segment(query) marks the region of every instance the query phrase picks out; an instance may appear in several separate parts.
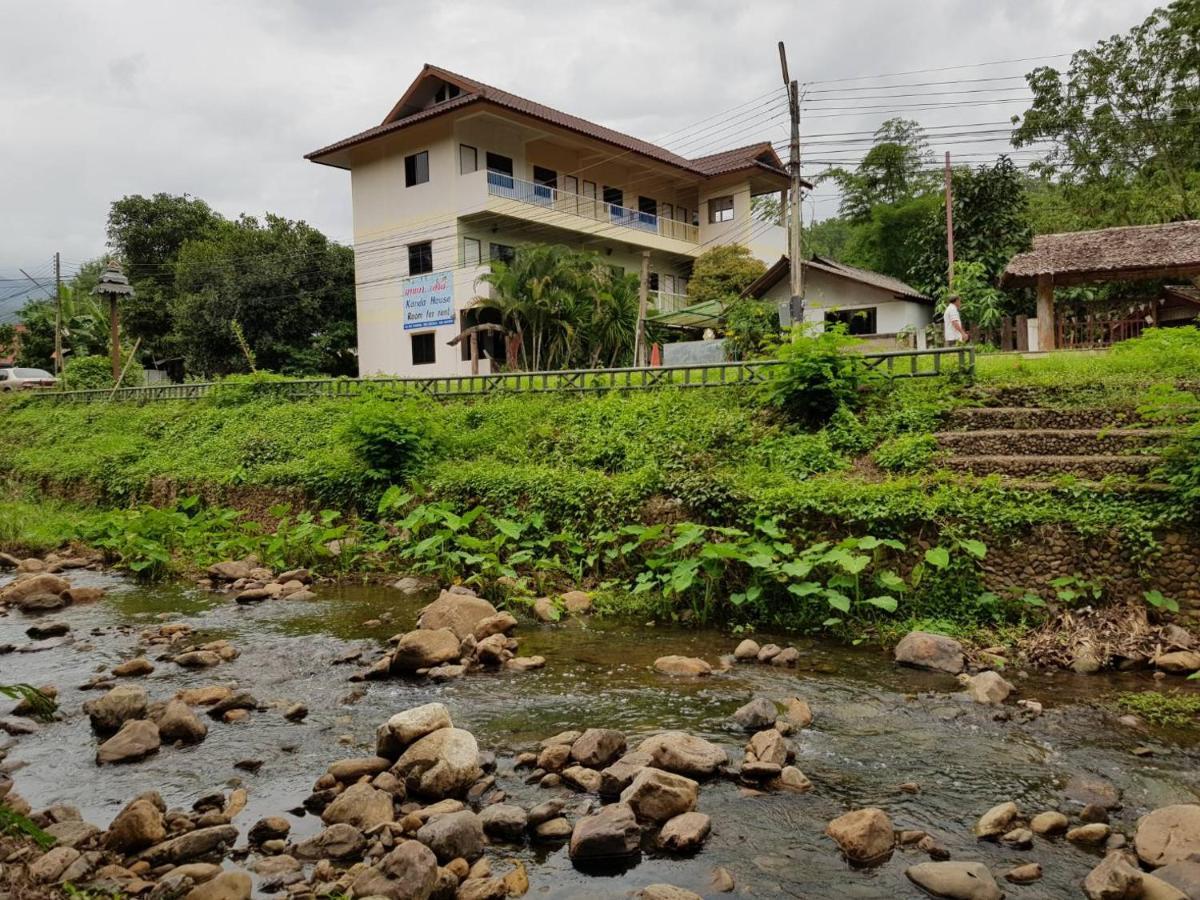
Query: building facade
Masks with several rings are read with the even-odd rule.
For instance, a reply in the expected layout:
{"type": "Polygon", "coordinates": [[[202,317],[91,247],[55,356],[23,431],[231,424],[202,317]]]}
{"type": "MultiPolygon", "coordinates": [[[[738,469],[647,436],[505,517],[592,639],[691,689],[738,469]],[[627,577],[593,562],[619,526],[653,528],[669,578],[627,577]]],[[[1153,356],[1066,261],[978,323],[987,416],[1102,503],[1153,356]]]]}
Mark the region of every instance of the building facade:
{"type": "Polygon", "coordinates": [[[599,253],[608,264],[628,272],[640,273],[644,254],[649,253],[651,305],[660,311],[683,307],[692,261],[708,248],[721,243],[743,243],[764,261],[776,259],[786,247],[786,229],[752,216],[751,197],[787,192],[787,172],[767,141],[693,159],[427,64],[380,125],[307,155],[310,160],[351,172],[360,375],[442,376],[489,372],[491,361],[505,358],[500,338],[482,340],[482,360],[471,358],[470,342],[450,343],[467,327],[483,320],[475,302],[489,287],[479,280],[491,258],[506,258],[525,243],[558,243],[599,253]]]}

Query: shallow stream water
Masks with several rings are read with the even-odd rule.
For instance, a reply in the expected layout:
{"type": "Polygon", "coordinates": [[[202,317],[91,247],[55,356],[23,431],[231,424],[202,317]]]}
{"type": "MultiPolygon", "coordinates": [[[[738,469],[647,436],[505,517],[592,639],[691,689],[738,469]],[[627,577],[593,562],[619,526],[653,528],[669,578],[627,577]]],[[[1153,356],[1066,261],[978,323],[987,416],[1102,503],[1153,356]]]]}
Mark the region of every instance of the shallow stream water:
{"type": "MultiPolygon", "coordinates": [[[[676,653],[716,660],[739,640],[723,632],[596,620],[544,627],[525,622],[517,630],[522,655],[544,654],[547,666],[532,673],[475,674],[444,684],[399,680],[350,684],[353,667],[332,664],[354,648],[372,658],[390,635],[413,627],[418,607],[383,587],[318,587],[316,600],[239,606],[225,597],[178,586],[144,587],[108,574],[75,572],[72,583],[106,586],[106,600],[53,614],[73,628],[74,642],[0,656],[0,681],[57,685],[63,719],[7,743],[18,789],[37,809],[58,801],[78,806],[86,820],[103,827],[133,794],[157,788],[169,805],[187,806],[205,794],[239,783],[249,791],[249,806],[234,820],[243,832],[260,817],[297,808],[330,761],[373,753],[375,727],[396,711],[437,699],[448,706],[455,721],[498,755],[498,784],[524,806],[568,792],[525,785],[511,757],[557,731],[594,726],[621,728],[633,743],[663,729],[683,729],[722,744],[739,760],[747,737],[729,728],[730,713],[753,696],[806,698],[815,713],[813,726],[794,736],[798,766],[815,784],[811,793],[747,796],[732,782],[717,780],[703,785],[698,809],[712,816],[714,832],[697,856],[682,859],[646,854],[635,867],[606,878],[578,873],[564,848],[490,848],[497,873],[514,857],[527,863],[533,898],[621,897],[649,883],[668,882],[714,897],[708,881],[715,866],[728,868],[742,897],[868,898],[923,897],[902,873],[927,857],[916,850],[899,850],[884,865],[860,871],[847,866],[823,831],[828,821],[852,807],[881,806],[900,829],[927,829],[958,859],[981,859],[997,874],[1031,860],[1042,863],[1046,877],[1031,886],[1004,885],[1008,897],[1072,897],[1100,854],[1039,837],[1027,852],[974,841],[970,827],[993,804],[1013,799],[1027,816],[1051,807],[1077,813],[1062,791],[1071,776],[1101,777],[1121,789],[1123,806],[1113,816],[1114,827],[1130,834],[1138,816],[1163,804],[1200,801],[1200,745],[1186,733],[1155,731],[1143,735],[1119,725],[1103,704],[1117,691],[1159,687],[1149,675],[1010,675],[1023,696],[1043,702],[1045,714],[1028,722],[967,701],[952,677],[896,668],[881,650],[754,635],[797,645],[803,655],[795,671],[747,664],[696,682],[658,676],[650,667],[655,657],[676,653]],[[190,623],[200,639],[228,638],[242,652],[238,659],[198,672],[161,661],[141,683],[153,699],[166,699],[182,688],[235,682],[263,703],[304,701],[311,713],[300,725],[285,721],[278,707],[233,724],[209,722],[209,737],[194,748],[165,747],[144,762],[98,769],[94,761],[96,742],[80,706],[96,693],[78,690],[86,680],[135,654],[140,631],[165,621],[190,623]],[[233,767],[245,758],[265,761],[254,775],[233,767]],[[379,628],[363,626],[383,613],[392,620],[379,628]],[[897,790],[904,781],[922,786],[916,795],[897,790]],[[1153,756],[1134,756],[1138,746],[1150,746],[1153,756]]],[[[0,618],[0,644],[26,645],[30,618],[16,612],[0,618]]],[[[292,815],[294,838],[320,829],[318,817],[292,815]]]]}

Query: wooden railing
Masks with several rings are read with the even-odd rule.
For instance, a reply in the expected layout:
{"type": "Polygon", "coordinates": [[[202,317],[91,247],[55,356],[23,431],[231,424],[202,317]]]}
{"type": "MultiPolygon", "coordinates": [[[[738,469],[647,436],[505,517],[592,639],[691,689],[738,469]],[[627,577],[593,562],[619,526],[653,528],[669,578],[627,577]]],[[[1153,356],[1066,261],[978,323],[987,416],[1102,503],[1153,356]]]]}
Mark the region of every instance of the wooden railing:
{"type": "MultiPolygon", "coordinates": [[[[566,370],[411,378],[397,377],[166,384],[103,390],[49,391],[28,395],[57,403],[90,403],[111,400],[134,402],[192,400],[223,393],[249,392],[252,396],[297,399],[320,397],[349,397],[394,391],[411,391],[441,398],[457,398],[506,393],[594,393],[665,388],[709,388],[766,383],[771,369],[785,364],[774,359],[753,361],[661,367],[566,370]]],[[[920,350],[908,350],[861,354],[869,367],[890,377],[935,377],[951,373],[972,374],[976,365],[973,346],[920,350]]]]}

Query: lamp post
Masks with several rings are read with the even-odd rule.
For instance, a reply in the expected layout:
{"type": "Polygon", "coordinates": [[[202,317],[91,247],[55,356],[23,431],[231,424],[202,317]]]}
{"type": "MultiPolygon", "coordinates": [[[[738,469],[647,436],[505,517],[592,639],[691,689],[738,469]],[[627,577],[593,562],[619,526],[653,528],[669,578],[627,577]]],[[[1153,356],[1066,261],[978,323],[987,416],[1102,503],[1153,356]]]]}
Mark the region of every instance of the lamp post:
{"type": "Polygon", "coordinates": [[[134,296],[134,290],[116,260],[109,260],[98,284],[93,288],[92,293],[107,298],[109,303],[111,344],[111,360],[114,382],[119,383],[121,376],[121,365],[119,339],[119,324],[118,301],[123,296],[130,297],[134,296]]]}

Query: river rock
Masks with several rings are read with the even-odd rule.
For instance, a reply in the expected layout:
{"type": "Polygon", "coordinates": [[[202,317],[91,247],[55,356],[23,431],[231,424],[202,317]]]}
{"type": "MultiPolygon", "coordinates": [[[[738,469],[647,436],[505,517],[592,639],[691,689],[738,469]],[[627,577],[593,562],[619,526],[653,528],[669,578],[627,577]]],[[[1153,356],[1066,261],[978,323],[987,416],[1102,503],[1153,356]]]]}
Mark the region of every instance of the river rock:
{"type": "Polygon", "coordinates": [[[210,668],[217,665],[222,661],[221,657],[217,652],[209,650],[193,650],[176,655],[173,661],[178,665],[185,668],[210,668]]]}
{"type": "Polygon", "coordinates": [[[668,731],[645,739],[637,748],[638,752],[648,754],[650,760],[649,764],[667,771],[690,776],[710,776],[729,761],[726,750],[702,738],[679,731],[668,731]]]}
{"type": "Polygon", "coordinates": [[[569,745],[557,744],[545,747],[539,754],[537,760],[537,767],[550,772],[556,772],[562,769],[570,758],[571,749],[569,745]]]}
{"type": "Polygon", "coordinates": [[[785,701],[785,717],[788,723],[797,728],[805,728],[812,724],[813,718],[813,713],[807,701],[793,696],[785,701]]]}
{"type": "Polygon", "coordinates": [[[897,645],[894,652],[894,658],[899,664],[955,674],[962,672],[964,667],[964,658],[962,645],[957,641],[945,635],[919,631],[914,631],[906,635],[897,645]]]}
{"type": "Polygon", "coordinates": [[[417,839],[432,850],[440,862],[444,864],[456,858],[461,858],[471,861],[482,855],[484,846],[484,832],[480,819],[474,812],[465,810],[432,818],[417,831],[417,839]]]}
{"type": "Polygon", "coordinates": [[[392,772],[404,780],[409,792],[436,799],[464,792],[481,775],[478,746],[474,737],[467,731],[455,728],[443,728],[426,735],[407,748],[393,767],[392,772]]]}
{"type": "Polygon", "coordinates": [[[338,781],[348,785],[360,780],[365,776],[373,776],[387,771],[392,764],[390,759],[379,756],[338,760],[331,764],[327,770],[328,774],[338,781]]]}
{"type": "Polygon", "coordinates": [[[796,766],[784,766],[777,778],[768,783],[768,787],[773,790],[783,790],[798,793],[805,793],[813,788],[812,782],[796,766]]]}
{"type": "Polygon", "coordinates": [[[484,807],[479,814],[480,821],[485,833],[491,838],[514,843],[520,843],[528,825],[528,816],[522,808],[511,804],[495,803],[484,807]]]}
{"type": "Polygon", "coordinates": [[[1142,897],[1143,873],[1133,866],[1120,851],[1106,856],[1101,863],[1091,870],[1083,882],[1084,893],[1091,900],[1131,900],[1142,897]]]}
{"type": "Polygon", "coordinates": [[[1158,867],[1187,860],[1193,854],[1200,854],[1200,804],[1179,804],[1160,808],[1141,818],[1138,823],[1134,838],[1134,847],[1139,858],[1149,867],[1158,867]]]}
{"type": "Polygon", "coordinates": [[[1041,879],[1043,875],[1042,866],[1038,863],[1034,862],[1018,866],[1005,873],[1004,878],[1011,883],[1024,885],[1033,883],[1041,879]]]}
{"type": "Polygon", "coordinates": [[[101,599],[106,595],[103,588],[91,586],[83,586],[79,587],[70,587],[61,595],[71,604],[84,604],[94,602],[101,599]]]}
{"type": "Polygon", "coordinates": [[[153,673],[155,667],[149,660],[142,656],[138,656],[119,664],[112,669],[112,675],[120,677],[130,677],[147,675],[153,673]]]}
{"type": "Polygon", "coordinates": [[[450,629],[460,641],[469,635],[473,635],[476,627],[482,620],[497,615],[497,611],[490,603],[480,598],[444,590],[434,601],[421,610],[417,623],[418,629],[433,630],[450,629]]]}
{"type": "Polygon", "coordinates": [[[75,820],[66,820],[47,825],[43,830],[55,839],[56,845],[79,848],[84,845],[90,845],[95,838],[102,834],[99,828],[86,822],[75,820]]]}
{"type": "Polygon", "coordinates": [[[564,782],[582,791],[590,793],[599,793],[602,779],[599,771],[579,765],[575,765],[566,768],[560,773],[564,782]]]}
{"type": "Polygon", "coordinates": [[[751,639],[748,638],[741,641],[735,649],[734,656],[738,661],[755,661],[761,648],[759,644],[751,639]]]}
{"type": "Polygon", "coordinates": [[[55,847],[32,862],[28,867],[28,877],[36,883],[52,883],[60,880],[71,865],[77,861],[81,855],[80,851],[69,847],[55,847]]]}
{"type": "Polygon", "coordinates": [[[437,730],[453,727],[447,707],[440,703],[429,703],[396,713],[381,726],[377,733],[377,755],[388,758],[395,759],[412,743],[437,730]]]}
{"type": "Polygon", "coordinates": [[[476,625],[473,633],[476,640],[480,641],[497,634],[505,634],[517,627],[518,621],[511,613],[504,611],[481,619],[476,625]]]}
{"type": "Polygon", "coordinates": [[[164,818],[165,804],[157,792],[148,792],[132,799],[114,818],[105,835],[103,843],[109,849],[126,854],[137,852],[160,842],[167,836],[164,818]]]}
{"type": "Polygon", "coordinates": [[[583,865],[637,856],[640,849],[640,830],[633,810],[623,802],[604,807],[595,814],[583,817],[575,825],[570,838],[569,855],[573,862],[583,865]]]}
{"type": "Polygon", "coordinates": [[[1003,894],[986,865],[976,862],[943,861],[923,863],[906,868],[905,874],[912,882],[934,896],[956,900],[1001,900],[1003,894]]]}
{"type": "Polygon", "coordinates": [[[146,718],[148,705],[147,693],[142,687],[135,685],[118,685],[99,698],[87,701],[83,705],[83,712],[89,716],[93,730],[101,734],[110,734],[116,732],[126,721],[146,718]]]}
{"type": "Polygon", "coordinates": [[[1173,863],[1155,870],[1153,877],[1176,889],[1188,900],[1200,900],[1200,859],[1193,858],[1188,860],[1173,863]]]}
{"type": "Polygon", "coordinates": [[[1120,790],[1111,782],[1098,776],[1087,774],[1078,774],[1071,777],[1064,787],[1063,794],[1067,799],[1084,807],[1095,806],[1107,810],[1119,809],[1121,802],[1120,790]]]}
{"type": "Polygon", "coordinates": [[[995,806],[982,815],[974,827],[974,833],[976,837],[982,839],[995,838],[1009,831],[1019,812],[1017,805],[1010,801],[995,806]]]}
{"type": "Polygon", "coordinates": [[[800,658],[800,654],[797,648],[789,646],[784,648],[770,660],[770,665],[778,667],[794,667],[800,658]]]}
{"type": "Polygon", "coordinates": [[[288,820],[279,816],[269,816],[258,820],[249,830],[247,834],[248,841],[252,845],[260,845],[270,840],[276,840],[286,838],[290,832],[291,826],[288,820]]]}
{"type": "Polygon", "coordinates": [[[690,778],[652,768],[646,768],[641,771],[620,795],[621,801],[629,805],[639,819],[655,822],[662,822],[695,808],[698,795],[698,784],[690,778]]]}
{"type": "Polygon", "coordinates": [[[830,822],[825,833],[834,840],[847,860],[854,864],[867,866],[877,864],[887,859],[891,854],[895,841],[894,829],[890,818],[883,810],[876,808],[864,808],[846,813],[830,822]]]}
{"type": "Polygon", "coordinates": [[[781,652],[782,648],[778,645],[773,643],[769,643],[761,647],[756,657],[757,662],[762,663],[767,663],[781,652]]]}
{"type": "Polygon", "coordinates": [[[371,867],[366,868],[357,874],[352,883],[352,892],[354,897],[378,897],[390,900],[425,900],[431,896],[438,879],[437,859],[432,851],[416,840],[405,840],[371,867]]]}
{"type": "Polygon", "coordinates": [[[364,782],[352,785],[336,797],[321,814],[322,821],[327,825],[340,824],[349,824],[363,831],[368,831],[377,826],[394,820],[393,804],[391,795],[364,782]]]}
{"type": "Polygon", "coordinates": [[[230,694],[210,707],[207,714],[212,718],[230,721],[228,714],[241,711],[247,712],[258,708],[258,701],[253,695],[245,691],[241,691],[230,694]]]}
{"type": "Polygon", "coordinates": [[[1044,835],[1051,835],[1063,833],[1069,829],[1069,819],[1062,813],[1055,811],[1047,811],[1035,815],[1030,821],[1030,828],[1035,834],[1044,835]]]}
{"type": "Polygon", "coordinates": [[[251,900],[252,880],[247,873],[239,871],[224,871],[211,880],[197,886],[185,895],[183,900],[251,900]]]}
{"type": "Polygon", "coordinates": [[[165,706],[157,719],[157,724],[160,737],[163,741],[172,742],[179,741],[189,744],[199,743],[207,736],[207,726],[194,714],[189,706],[180,699],[171,699],[165,706]]]}
{"type": "Polygon", "coordinates": [[[24,608],[22,604],[28,599],[40,595],[59,596],[70,588],[70,583],[65,579],[49,573],[43,573],[20,578],[0,588],[0,605],[10,604],[20,609],[24,608]]]}
{"type": "Polygon", "coordinates": [[[591,595],[585,591],[573,590],[562,594],[560,600],[567,613],[574,616],[587,615],[591,610],[593,605],[591,595]]]}
{"type": "Polygon", "coordinates": [[[141,858],[145,860],[153,867],[165,864],[177,865],[197,859],[209,859],[216,860],[222,858],[227,850],[237,839],[238,829],[231,825],[219,825],[191,831],[154,846],[141,854],[141,858]]]}
{"type": "Polygon", "coordinates": [[[571,745],[570,757],[583,766],[595,769],[599,769],[607,766],[626,750],[626,740],[624,734],[618,730],[606,728],[589,728],[571,745]]]}
{"type": "Polygon", "coordinates": [[[662,674],[678,677],[701,677],[710,675],[712,671],[711,665],[703,659],[678,655],[668,655],[656,659],[653,665],[655,670],[662,674]]]}
{"type": "Polygon", "coordinates": [[[96,760],[99,765],[126,763],[139,760],[157,751],[161,743],[158,728],[150,720],[134,719],[126,722],[117,733],[100,745],[96,754],[96,760]]]}
{"type": "Polygon", "coordinates": [[[1068,830],[1065,836],[1068,841],[1072,843],[1088,845],[1098,845],[1104,843],[1111,833],[1111,827],[1106,823],[1089,823],[1068,830]]]}
{"type": "Polygon", "coordinates": [[[766,763],[782,767],[787,763],[789,755],[789,748],[782,734],[773,728],[765,729],[754,734],[749,743],[748,749],[759,763],[766,763]]]}
{"type": "Polygon", "coordinates": [[[668,884],[652,884],[639,891],[635,896],[640,900],[704,900],[701,896],[691,891],[668,884]]]}
{"type": "Polygon", "coordinates": [[[734,712],[733,719],[738,726],[747,731],[755,731],[772,728],[778,715],[778,711],[774,702],[766,698],[759,697],[752,700],[734,712]]]}
{"type": "Polygon", "coordinates": [[[1178,674],[1188,674],[1200,670],[1200,651],[1188,650],[1181,650],[1158,655],[1153,661],[1157,668],[1167,672],[1178,674]]]}
{"type": "Polygon", "coordinates": [[[665,823],[659,835],[659,844],[668,851],[680,853],[692,852],[701,846],[711,831],[711,818],[702,812],[691,811],[672,818],[665,823]]]}
{"type": "Polygon", "coordinates": [[[1014,689],[1014,686],[993,670],[987,670],[972,676],[960,676],[969,697],[977,703],[988,705],[1001,705],[1014,689]]]}
{"type": "Polygon", "coordinates": [[[366,840],[360,830],[348,824],[340,823],[331,826],[295,845],[292,849],[292,855],[299,859],[313,861],[321,859],[343,860],[359,858],[366,848],[366,840]]]}
{"type": "Polygon", "coordinates": [[[392,672],[412,672],[457,660],[460,656],[460,639],[453,630],[446,628],[438,629],[420,629],[404,634],[397,643],[391,658],[390,668],[392,672]]]}
{"type": "Polygon", "coordinates": [[[237,561],[233,560],[216,563],[208,567],[207,574],[215,580],[232,582],[248,578],[253,568],[257,567],[257,560],[249,559],[237,561]]]}
{"type": "MultiPolygon", "coordinates": [[[[639,750],[627,753],[611,765],[600,772],[599,794],[605,797],[614,797],[619,795],[633,780],[641,770],[652,764],[653,760],[650,753],[639,750]]],[[[669,768],[660,764],[659,768],[669,768]]]]}
{"type": "Polygon", "coordinates": [[[66,635],[72,630],[68,623],[60,621],[43,621],[31,626],[26,629],[26,635],[32,639],[37,640],[42,640],[66,635]]]}

